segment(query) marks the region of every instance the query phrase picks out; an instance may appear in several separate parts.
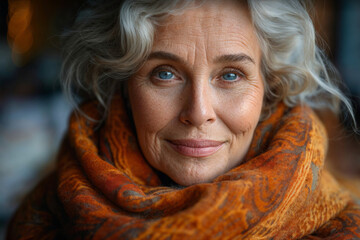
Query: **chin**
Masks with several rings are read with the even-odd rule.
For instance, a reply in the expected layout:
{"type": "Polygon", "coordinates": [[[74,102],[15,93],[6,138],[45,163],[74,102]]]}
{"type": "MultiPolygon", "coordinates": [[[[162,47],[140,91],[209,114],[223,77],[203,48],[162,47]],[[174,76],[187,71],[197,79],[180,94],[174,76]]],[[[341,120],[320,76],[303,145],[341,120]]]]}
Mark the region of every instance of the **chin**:
{"type": "Polygon", "coordinates": [[[205,183],[209,183],[213,181],[216,177],[220,175],[221,174],[212,174],[212,175],[207,172],[207,173],[187,174],[176,174],[174,177],[170,176],[171,179],[178,184],[184,186],[189,186],[197,184],[205,183]]]}
{"type": "Polygon", "coordinates": [[[173,179],[176,183],[182,186],[190,186],[203,183],[207,183],[211,182],[210,180],[206,181],[205,179],[199,178],[189,178],[185,179],[178,179],[180,180],[175,179],[175,180],[173,179]]]}

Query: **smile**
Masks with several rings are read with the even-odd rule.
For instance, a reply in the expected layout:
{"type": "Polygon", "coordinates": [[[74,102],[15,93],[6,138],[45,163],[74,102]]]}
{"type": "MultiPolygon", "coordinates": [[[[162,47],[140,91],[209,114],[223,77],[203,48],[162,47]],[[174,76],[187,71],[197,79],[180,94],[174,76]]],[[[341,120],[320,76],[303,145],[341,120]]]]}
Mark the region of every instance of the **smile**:
{"type": "Polygon", "coordinates": [[[224,142],[210,140],[194,139],[184,139],[182,140],[170,140],[168,141],[174,150],[181,154],[182,155],[190,157],[207,157],[217,152],[224,144],[224,142]]]}

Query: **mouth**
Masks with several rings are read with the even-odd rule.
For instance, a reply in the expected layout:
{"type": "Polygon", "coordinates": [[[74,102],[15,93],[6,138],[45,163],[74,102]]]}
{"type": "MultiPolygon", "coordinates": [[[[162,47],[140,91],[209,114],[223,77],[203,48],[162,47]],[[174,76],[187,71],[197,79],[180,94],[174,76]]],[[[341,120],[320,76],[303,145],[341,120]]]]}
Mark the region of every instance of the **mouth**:
{"type": "Polygon", "coordinates": [[[169,143],[172,148],[176,151],[182,155],[190,157],[207,157],[212,155],[218,151],[224,144],[224,142],[211,140],[197,139],[183,139],[179,140],[168,140],[169,143]]]}

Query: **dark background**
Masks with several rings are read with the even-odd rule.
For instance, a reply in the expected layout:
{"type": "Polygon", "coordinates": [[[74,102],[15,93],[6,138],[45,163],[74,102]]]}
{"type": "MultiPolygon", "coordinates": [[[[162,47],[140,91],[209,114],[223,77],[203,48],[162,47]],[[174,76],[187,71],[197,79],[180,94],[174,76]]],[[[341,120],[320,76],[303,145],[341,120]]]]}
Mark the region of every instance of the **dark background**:
{"type": "MultiPolygon", "coordinates": [[[[0,0],[0,239],[4,238],[4,229],[9,218],[18,204],[26,193],[45,175],[53,168],[56,152],[66,127],[71,108],[62,95],[59,83],[59,72],[61,64],[61,40],[60,36],[73,22],[77,12],[83,5],[83,1],[77,0],[0,0]]],[[[355,106],[359,107],[360,85],[360,1],[356,0],[331,1],[326,0],[316,0],[314,6],[313,17],[317,31],[323,40],[320,45],[324,47],[327,53],[338,68],[348,89],[348,95],[352,100],[355,106]]],[[[341,127],[333,116],[324,114],[322,117],[329,131],[330,141],[330,155],[334,157],[333,166],[350,176],[360,176],[360,157],[358,141],[347,133],[345,137],[337,132],[341,127]],[[336,151],[336,146],[341,149],[350,148],[346,158],[342,157],[344,151],[336,151]],[[340,155],[342,160],[338,160],[340,155]]],[[[358,187],[354,183],[350,182],[351,186],[358,187]]],[[[350,125],[345,121],[342,126],[350,125]]]]}

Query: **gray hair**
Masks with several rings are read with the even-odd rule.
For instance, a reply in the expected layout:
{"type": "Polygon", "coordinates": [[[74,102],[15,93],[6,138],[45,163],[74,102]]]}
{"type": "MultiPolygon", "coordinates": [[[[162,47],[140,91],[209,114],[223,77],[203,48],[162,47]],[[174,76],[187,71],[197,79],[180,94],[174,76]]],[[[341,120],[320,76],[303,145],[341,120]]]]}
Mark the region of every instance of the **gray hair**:
{"type": "MultiPolygon", "coordinates": [[[[98,101],[106,112],[108,104],[115,92],[121,90],[123,85],[142,65],[150,53],[156,25],[161,24],[167,16],[181,13],[196,1],[190,0],[127,0],[120,2],[116,0],[108,0],[87,9],[77,20],[72,31],[67,34],[61,78],[64,90],[71,102],[75,103],[74,95],[78,94],[87,99],[92,98],[98,101]]],[[[289,107],[299,104],[306,104],[318,109],[329,108],[339,114],[340,101],[345,105],[354,120],[354,115],[350,102],[339,89],[339,77],[337,71],[317,46],[314,28],[303,0],[248,0],[247,2],[262,52],[262,60],[261,65],[265,88],[263,116],[269,115],[276,105],[282,101],[289,107]]]]}

